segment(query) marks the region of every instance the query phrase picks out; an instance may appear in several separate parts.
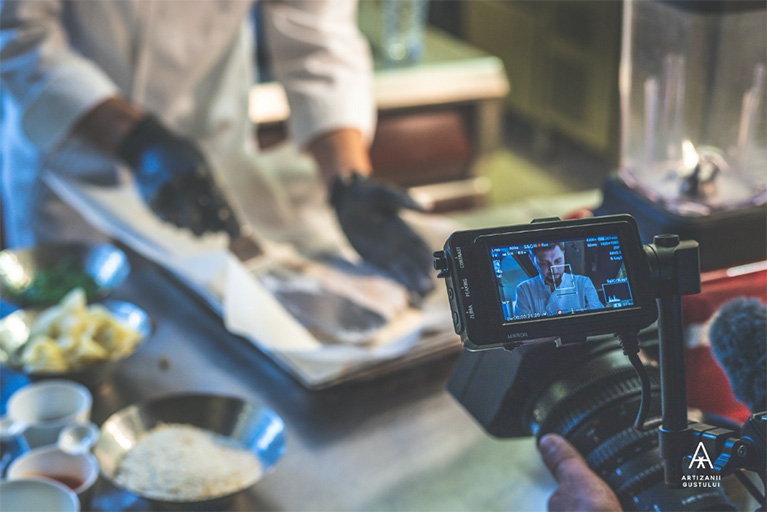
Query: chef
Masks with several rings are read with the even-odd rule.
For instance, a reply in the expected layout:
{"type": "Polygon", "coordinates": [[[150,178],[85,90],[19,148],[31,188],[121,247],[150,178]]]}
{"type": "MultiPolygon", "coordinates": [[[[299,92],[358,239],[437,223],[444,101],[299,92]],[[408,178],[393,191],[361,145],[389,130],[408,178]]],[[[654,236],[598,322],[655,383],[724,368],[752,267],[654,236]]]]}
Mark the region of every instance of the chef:
{"type": "Polygon", "coordinates": [[[604,307],[590,278],[586,276],[576,275],[569,271],[570,266],[565,263],[564,244],[559,243],[540,245],[529,250],[529,257],[539,274],[516,285],[516,301],[514,307],[515,316],[543,314],[548,316],[600,308],[604,307]]]}
{"type": "MultiPolygon", "coordinates": [[[[252,64],[255,46],[250,18],[252,3],[240,0],[115,0],[96,2],[88,0],[7,0],[0,3],[0,61],[2,200],[7,245],[27,246],[84,232],[81,220],[45,187],[43,174],[53,172],[105,185],[117,183],[119,167],[127,167],[142,199],[158,217],[199,234],[210,231],[237,231],[234,215],[219,186],[223,182],[236,187],[243,175],[259,177],[257,201],[265,215],[277,218],[288,214],[286,203],[268,176],[260,174],[253,163],[256,149],[248,116],[248,95],[255,76],[252,64]]],[[[296,144],[314,156],[345,235],[363,258],[381,267],[412,290],[422,295],[431,289],[429,249],[399,217],[399,209],[418,207],[408,196],[367,178],[371,171],[367,149],[375,126],[375,111],[371,91],[371,64],[368,49],[356,26],[356,4],[350,0],[263,1],[261,8],[265,37],[275,75],[285,88],[291,109],[289,129],[296,144]]]]}

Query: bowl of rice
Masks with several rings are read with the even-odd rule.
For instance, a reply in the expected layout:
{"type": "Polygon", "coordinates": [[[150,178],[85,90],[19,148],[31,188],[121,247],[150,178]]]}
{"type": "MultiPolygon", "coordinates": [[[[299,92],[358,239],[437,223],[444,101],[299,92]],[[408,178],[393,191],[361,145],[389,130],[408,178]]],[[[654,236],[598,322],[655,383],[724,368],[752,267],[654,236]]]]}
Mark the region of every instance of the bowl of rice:
{"type": "Polygon", "coordinates": [[[224,507],[238,495],[255,485],[280,459],[285,449],[284,424],[278,415],[269,409],[235,397],[207,394],[176,394],[129,406],[111,416],[101,427],[99,438],[93,450],[105,478],[118,488],[162,508],[205,509],[224,507]]]}

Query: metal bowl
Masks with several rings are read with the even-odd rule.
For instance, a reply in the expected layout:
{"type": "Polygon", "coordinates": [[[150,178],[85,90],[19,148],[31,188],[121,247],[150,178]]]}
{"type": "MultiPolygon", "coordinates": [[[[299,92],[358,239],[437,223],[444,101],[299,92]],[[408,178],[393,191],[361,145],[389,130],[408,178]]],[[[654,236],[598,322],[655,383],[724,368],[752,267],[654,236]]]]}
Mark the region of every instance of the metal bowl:
{"type": "Polygon", "coordinates": [[[253,404],[236,397],[207,394],[180,394],[159,398],[127,407],[112,415],[101,427],[99,439],[93,449],[93,453],[99,462],[102,474],[111,484],[129,494],[145,500],[157,508],[168,509],[202,509],[206,510],[224,508],[238,495],[251,487],[273,468],[283,454],[285,446],[284,423],[278,415],[268,408],[253,404]],[[260,475],[255,475],[252,482],[228,495],[215,497],[202,501],[175,502],[155,499],[121,486],[114,481],[122,459],[137,443],[146,432],[163,423],[191,425],[233,439],[256,455],[261,464],[262,471],[260,475]]]}
{"type": "Polygon", "coordinates": [[[104,381],[110,374],[116,365],[132,355],[147,340],[153,329],[153,322],[146,312],[134,304],[127,302],[108,299],[100,303],[113,314],[116,321],[135,330],[140,334],[141,338],[132,352],[119,359],[115,359],[97,362],[70,370],[59,372],[27,372],[22,364],[21,356],[29,340],[30,329],[41,310],[32,309],[18,310],[0,320],[0,363],[11,370],[23,373],[33,380],[52,378],[61,378],[73,380],[92,388],[104,381]]]}
{"type": "Polygon", "coordinates": [[[8,249],[0,252],[0,287],[3,291],[3,299],[20,307],[46,307],[56,303],[74,287],[84,287],[89,301],[101,299],[122,283],[130,272],[130,266],[124,252],[109,244],[74,244],[43,245],[26,249],[8,249]]]}

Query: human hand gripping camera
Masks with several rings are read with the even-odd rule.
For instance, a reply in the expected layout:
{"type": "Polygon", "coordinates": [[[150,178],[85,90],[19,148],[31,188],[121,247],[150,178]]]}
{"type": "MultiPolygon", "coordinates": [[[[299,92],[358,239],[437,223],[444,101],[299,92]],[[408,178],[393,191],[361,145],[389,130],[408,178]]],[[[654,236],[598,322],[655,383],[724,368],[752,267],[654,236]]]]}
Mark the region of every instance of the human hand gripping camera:
{"type": "MultiPolygon", "coordinates": [[[[764,495],[741,475],[744,469],[765,478],[767,414],[756,411],[740,432],[687,421],[681,296],[701,291],[697,243],[669,235],[657,235],[652,244],[642,245],[636,223],[630,216],[620,215],[567,221],[544,219],[530,224],[454,233],[434,256],[434,266],[445,280],[456,332],[468,349],[460,356],[448,384],[448,390],[491,435],[504,438],[536,435],[543,460],[560,486],[548,501],[550,510],[735,510],[734,505],[716,482],[733,473],[764,507],[764,495]],[[658,319],[659,365],[645,366],[639,356],[639,332],[658,319]],[[571,296],[556,308],[549,308],[550,295],[558,290],[571,296]],[[563,286],[566,274],[583,277],[583,286],[563,286]],[[538,294],[539,301],[526,310],[517,306],[538,294]],[[531,295],[524,283],[540,285],[531,295]],[[695,455],[706,449],[710,459],[695,455]]],[[[757,309],[742,307],[739,314],[722,313],[729,320],[725,328],[712,329],[712,345],[726,368],[733,368],[732,389],[748,387],[748,392],[734,391],[755,408],[765,401],[754,400],[750,382],[767,372],[763,361],[752,354],[765,354],[765,307],[759,304],[757,309]],[[756,323],[757,330],[743,328],[756,323]]],[[[656,345],[648,338],[643,346],[656,345]]]]}
{"type": "Polygon", "coordinates": [[[540,441],[538,446],[544,463],[558,484],[557,488],[549,499],[548,510],[552,511],[618,511],[623,510],[617,497],[609,485],[594,472],[583,457],[567,440],[556,434],[546,434],[540,441]]]}
{"type": "MultiPolygon", "coordinates": [[[[709,334],[713,354],[726,373],[734,396],[753,412],[767,410],[767,306],[754,299],[737,298],[724,304],[717,312],[710,323],[709,334]]],[[[545,434],[537,445],[543,461],[559,486],[549,499],[548,506],[549,511],[614,511],[621,510],[620,502],[610,486],[591,469],[587,461],[567,440],[556,434],[545,434]]]]}

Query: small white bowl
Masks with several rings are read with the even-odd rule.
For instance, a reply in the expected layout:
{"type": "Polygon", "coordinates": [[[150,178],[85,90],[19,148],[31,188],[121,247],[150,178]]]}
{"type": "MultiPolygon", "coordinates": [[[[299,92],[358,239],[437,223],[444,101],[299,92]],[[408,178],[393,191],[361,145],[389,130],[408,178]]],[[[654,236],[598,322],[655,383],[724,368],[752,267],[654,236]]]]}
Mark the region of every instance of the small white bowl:
{"type": "Polygon", "coordinates": [[[31,448],[52,444],[56,443],[61,430],[70,425],[78,423],[87,422],[90,418],[92,403],[92,395],[85,386],[72,381],[61,379],[53,379],[30,384],[16,391],[8,400],[7,413],[10,418],[26,425],[24,436],[31,448]]]}
{"type": "Polygon", "coordinates": [[[2,512],[38,512],[42,511],[55,512],[80,512],[80,504],[76,494],[65,486],[50,480],[39,478],[24,478],[26,479],[10,480],[0,483],[0,494],[2,498],[2,512]]]}
{"type": "Polygon", "coordinates": [[[96,458],[88,452],[77,454],[69,454],[54,446],[38,448],[22,454],[10,464],[7,475],[9,480],[16,480],[28,478],[41,478],[53,480],[66,486],[75,492],[82,500],[97,480],[99,475],[99,467],[96,458]]]}

